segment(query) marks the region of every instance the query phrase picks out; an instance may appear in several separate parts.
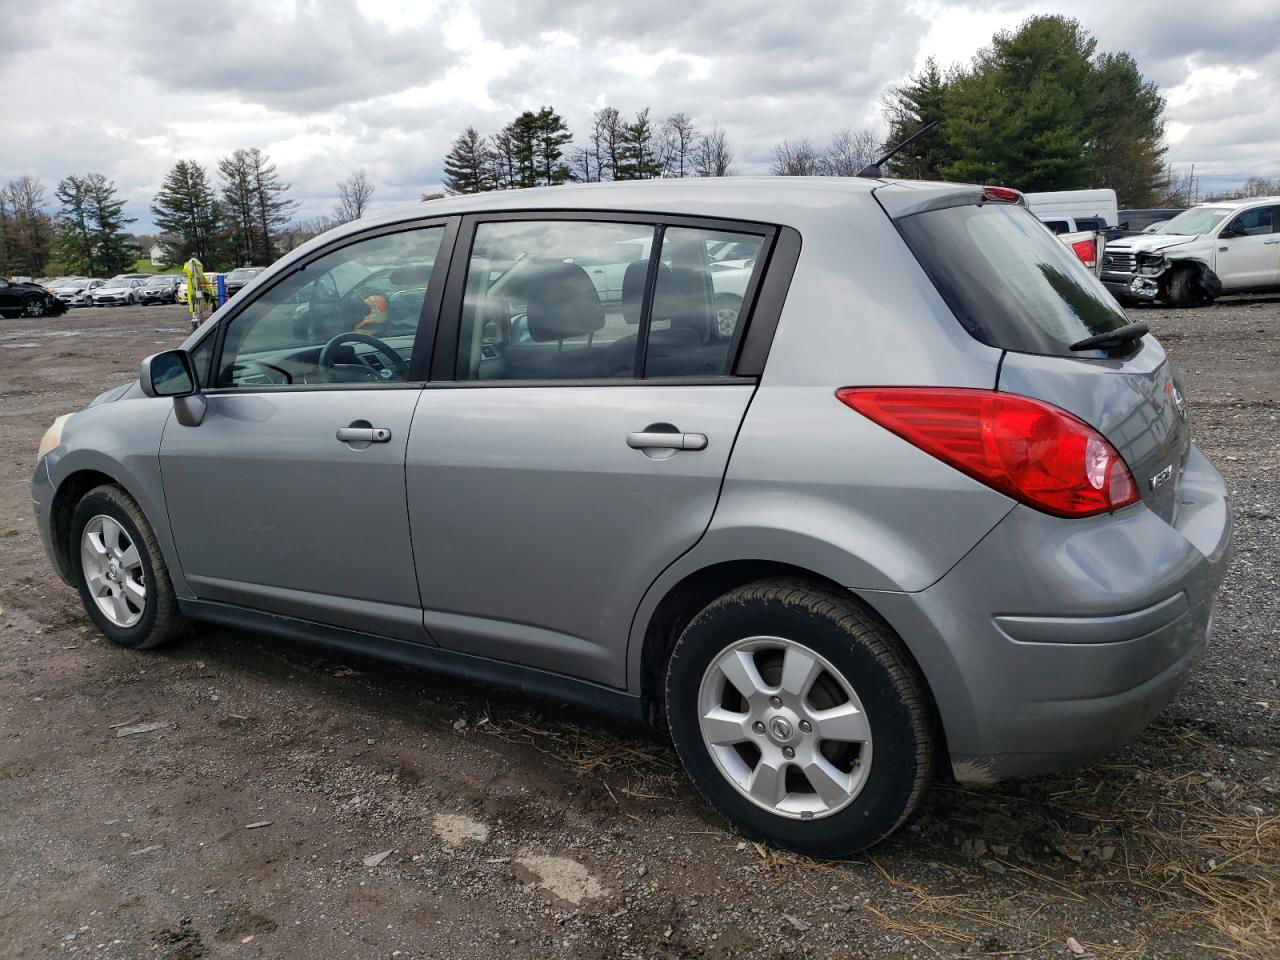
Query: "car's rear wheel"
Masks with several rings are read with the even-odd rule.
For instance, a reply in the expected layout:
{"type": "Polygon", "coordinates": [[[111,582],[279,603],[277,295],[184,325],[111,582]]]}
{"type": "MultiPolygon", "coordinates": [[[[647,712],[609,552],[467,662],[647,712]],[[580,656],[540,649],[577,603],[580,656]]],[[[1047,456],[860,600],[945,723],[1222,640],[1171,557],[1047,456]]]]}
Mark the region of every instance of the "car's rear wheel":
{"type": "Polygon", "coordinates": [[[79,502],[74,510],[71,527],[73,566],[83,606],[105,637],[122,646],[134,649],[154,648],[175,639],[185,627],[167,569],[152,529],[138,505],[121,487],[104,484],[89,491],[79,502]]]}
{"type": "Polygon", "coordinates": [[[703,795],[749,837],[814,856],[844,857],[877,843],[904,822],[918,804],[932,775],[934,752],[929,701],[921,678],[889,627],[850,597],[802,581],[767,580],[741,588],[717,599],[696,616],[676,643],[666,670],[666,709],[673,740],[686,769],[703,795]]]}

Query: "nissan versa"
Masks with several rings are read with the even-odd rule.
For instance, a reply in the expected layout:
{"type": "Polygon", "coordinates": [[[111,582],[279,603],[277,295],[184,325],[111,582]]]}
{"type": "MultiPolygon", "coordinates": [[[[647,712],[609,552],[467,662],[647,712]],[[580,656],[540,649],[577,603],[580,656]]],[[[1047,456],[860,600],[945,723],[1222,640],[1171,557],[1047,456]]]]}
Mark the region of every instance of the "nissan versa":
{"type": "Polygon", "coordinates": [[[316,238],[255,278],[182,346],[144,360],[138,378],[52,425],[41,445],[32,496],[46,550],[104,635],[127,648],[157,647],[197,620],[286,635],[665,725],[701,793],[748,835],[813,855],[841,856],[878,842],[906,820],[936,774],[978,784],[1082,765],[1134,737],[1173,696],[1205,648],[1229,551],[1229,506],[1221,476],[1190,441],[1185,404],[1162,347],[1031,214],[1016,191],[950,184],[826,178],[652,181],[461,196],[354,222],[316,238]]]}

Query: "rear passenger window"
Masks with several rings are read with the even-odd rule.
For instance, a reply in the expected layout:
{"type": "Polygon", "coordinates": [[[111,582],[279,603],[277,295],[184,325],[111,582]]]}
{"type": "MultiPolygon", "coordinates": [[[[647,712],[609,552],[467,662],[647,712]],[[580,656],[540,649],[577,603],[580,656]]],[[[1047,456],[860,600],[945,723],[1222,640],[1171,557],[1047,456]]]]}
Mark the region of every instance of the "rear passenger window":
{"type": "Polygon", "coordinates": [[[477,228],[469,264],[457,360],[457,378],[467,380],[623,379],[636,377],[637,340],[648,258],[655,231],[650,225],[569,221],[482,222],[477,228]]]}
{"type": "Polygon", "coordinates": [[[765,240],[760,236],[670,226],[664,233],[652,307],[644,373],[648,377],[713,376],[729,373],[730,349],[735,339],[745,299],[765,240]]]}
{"type": "Polygon", "coordinates": [[[659,241],[651,225],[576,221],[483,222],[476,227],[465,290],[455,375],[462,380],[593,380],[719,376],[729,372],[740,319],[766,238],[760,235],[668,226],[659,241]],[[651,305],[646,304],[646,285],[654,243],[660,244],[651,305]]]}

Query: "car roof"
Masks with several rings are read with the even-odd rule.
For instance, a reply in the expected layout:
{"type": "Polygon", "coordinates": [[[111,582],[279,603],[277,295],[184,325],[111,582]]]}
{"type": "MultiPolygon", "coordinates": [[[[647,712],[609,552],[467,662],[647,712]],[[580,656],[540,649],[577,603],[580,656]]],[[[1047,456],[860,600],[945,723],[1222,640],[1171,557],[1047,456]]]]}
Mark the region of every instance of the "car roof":
{"type": "Polygon", "coordinates": [[[863,178],[818,177],[727,177],[723,178],[693,178],[577,184],[453,196],[435,200],[399,205],[347,225],[360,228],[412,218],[509,211],[597,210],[758,220],[765,222],[787,222],[788,212],[820,205],[837,206],[866,195],[886,181],[863,178]]]}
{"type": "Polygon", "coordinates": [[[1267,196],[1217,201],[1207,201],[1197,205],[1201,207],[1226,208],[1239,209],[1253,206],[1280,203],[1280,196],[1267,196]]]}

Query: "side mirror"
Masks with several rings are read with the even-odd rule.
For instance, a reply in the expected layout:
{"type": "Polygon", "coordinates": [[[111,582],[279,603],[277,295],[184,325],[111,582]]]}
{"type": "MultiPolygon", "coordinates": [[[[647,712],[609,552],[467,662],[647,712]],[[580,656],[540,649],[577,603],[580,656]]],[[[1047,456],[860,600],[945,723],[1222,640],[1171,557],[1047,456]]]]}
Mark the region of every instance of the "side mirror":
{"type": "Polygon", "coordinates": [[[1219,239],[1226,239],[1247,236],[1246,232],[1240,225],[1233,223],[1223,228],[1219,235],[1219,239]]]}
{"type": "Polygon", "coordinates": [[[189,355],[186,351],[179,349],[158,353],[148,357],[141,362],[139,369],[140,387],[147,397],[188,397],[199,393],[199,384],[189,355]]]}

